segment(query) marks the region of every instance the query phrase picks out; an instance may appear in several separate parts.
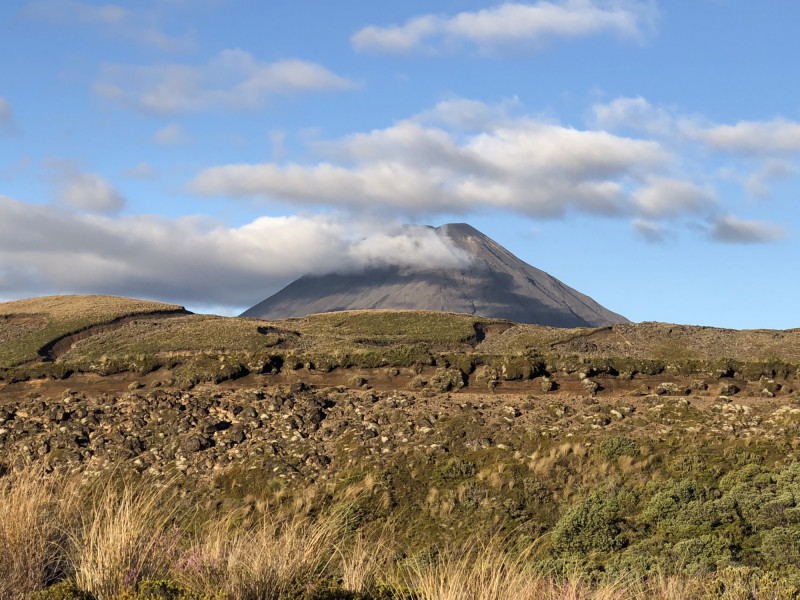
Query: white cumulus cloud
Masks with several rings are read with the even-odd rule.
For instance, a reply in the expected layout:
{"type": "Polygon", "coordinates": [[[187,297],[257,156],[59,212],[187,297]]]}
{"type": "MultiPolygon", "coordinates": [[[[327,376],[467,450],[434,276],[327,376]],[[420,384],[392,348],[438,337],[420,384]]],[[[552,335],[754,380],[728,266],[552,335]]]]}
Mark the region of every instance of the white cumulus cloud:
{"type": "Polygon", "coordinates": [[[465,265],[467,257],[444,236],[427,227],[403,227],[387,221],[340,220],[330,216],[262,217],[236,228],[206,218],[188,217],[174,219],[143,215],[117,217],[73,212],[53,206],[33,205],[0,195],[0,296],[41,294],[53,292],[104,293],[161,298],[179,303],[247,307],[261,300],[303,274],[356,270],[371,266],[387,265],[428,267],[465,265]]]}
{"type": "Polygon", "coordinates": [[[431,112],[423,119],[411,118],[384,129],[350,135],[336,141],[317,144],[316,148],[329,158],[314,164],[229,164],[204,169],[189,185],[196,194],[232,197],[258,197],[268,201],[392,213],[401,215],[455,213],[485,210],[501,210],[542,217],[559,216],[570,210],[606,214],[622,214],[638,210],[626,188],[668,164],[673,157],[656,142],[623,137],[601,131],[581,130],[527,117],[484,120],[482,131],[452,131],[431,123],[431,112]]]}
{"type": "Polygon", "coordinates": [[[642,39],[653,26],[658,14],[653,3],[640,1],[564,0],[559,2],[542,0],[534,3],[510,2],[494,7],[472,12],[463,12],[450,16],[430,14],[413,17],[404,24],[387,26],[370,25],[356,32],[350,40],[357,50],[381,52],[406,53],[421,50],[446,50],[466,43],[490,51],[536,46],[553,38],[573,38],[603,34],[614,34],[625,38],[642,39]]]}

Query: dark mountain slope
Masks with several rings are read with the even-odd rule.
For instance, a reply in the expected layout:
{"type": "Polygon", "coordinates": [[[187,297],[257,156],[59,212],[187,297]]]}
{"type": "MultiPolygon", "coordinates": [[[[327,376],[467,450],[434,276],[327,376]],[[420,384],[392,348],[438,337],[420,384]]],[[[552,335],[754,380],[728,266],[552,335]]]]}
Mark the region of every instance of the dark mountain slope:
{"type": "Polygon", "coordinates": [[[394,309],[437,310],[471,314],[560,327],[592,327],[628,322],[625,318],[604,308],[589,297],[573,289],[546,273],[522,261],[491,239],[467,224],[447,224],[437,229],[452,240],[453,244],[467,253],[472,261],[464,268],[401,269],[397,267],[371,268],[358,273],[305,276],[245,312],[242,316],[272,320],[324,312],[359,309],[394,309]]]}

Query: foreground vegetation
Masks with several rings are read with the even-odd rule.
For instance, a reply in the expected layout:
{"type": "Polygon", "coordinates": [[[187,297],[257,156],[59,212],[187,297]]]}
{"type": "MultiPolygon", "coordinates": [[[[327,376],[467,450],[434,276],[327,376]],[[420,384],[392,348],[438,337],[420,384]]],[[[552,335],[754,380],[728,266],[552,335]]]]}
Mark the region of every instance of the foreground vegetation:
{"type": "Polygon", "coordinates": [[[800,330],[744,332],[649,323],[577,331],[529,326],[465,315],[399,311],[337,313],[276,322],[181,314],[179,307],[104,297],[69,297],[0,304],[0,597],[47,600],[264,599],[434,600],[699,598],[800,599],[800,330]]]}
{"type": "MultiPolygon", "coordinates": [[[[797,588],[786,580],[757,569],[733,566],[688,578],[655,571],[643,576],[621,574],[603,579],[588,577],[577,568],[565,574],[553,574],[534,561],[538,540],[523,546],[511,538],[474,539],[458,546],[441,545],[411,552],[397,544],[392,525],[357,527],[357,498],[328,499],[324,506],[313,492],[276,505],[230,506],[208,514],[198,511],[168,483],[108,477],[79,482],[76,478],[56,481],[35,470],[4,479],[0,495],[0,597],[48,600],[220,599],[437,600],[590,600],[717,598],[771,600],[797,598],[797,588]]],[[[591,529],[592,521],[581,524],[591,529]]]]}

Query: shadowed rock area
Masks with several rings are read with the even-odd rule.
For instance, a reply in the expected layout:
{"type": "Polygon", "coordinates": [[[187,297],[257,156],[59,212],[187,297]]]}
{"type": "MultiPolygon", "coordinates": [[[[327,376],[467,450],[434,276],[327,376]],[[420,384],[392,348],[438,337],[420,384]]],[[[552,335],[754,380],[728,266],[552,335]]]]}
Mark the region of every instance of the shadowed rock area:
{"type": "Polygon", "coordinates": [[[595,327],[628,322],[624,317],[605,308],[589,297],[575,290],[548,274],[522,261],[497,243],[468,224],[457,223],[440,226],[437,230],[471,258],[468,266],[461,268],[402,268],[392,266],[371,268],[362,272],[302,277],[272,296],[244,312],[242,316],[271,320],[344,310],[375,309],[402,309],[447,311],[559,327],[595,327]]]}

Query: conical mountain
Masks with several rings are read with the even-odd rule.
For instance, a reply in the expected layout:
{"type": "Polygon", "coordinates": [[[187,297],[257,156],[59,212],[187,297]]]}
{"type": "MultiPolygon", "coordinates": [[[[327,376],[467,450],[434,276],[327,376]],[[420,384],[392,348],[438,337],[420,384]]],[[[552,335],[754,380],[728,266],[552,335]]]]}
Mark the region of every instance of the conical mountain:
{"type": "Polygon", "coordinates": [[[472,259],[467,266],[460,268],[415,269],[392,267],[375,267],[357,273],[304,276],[245,312],[241,316],[270,320],[304,316],[315,313],[361,309],[398,309],[431,310],[473,314],[518,322],[563,327],[594,327],[629,322],[625,318],[601,306],[591,298],[571,288],[550,275],[522,261],[500,245],[468,224],[456,223],[436,228],[472,259]]]}

